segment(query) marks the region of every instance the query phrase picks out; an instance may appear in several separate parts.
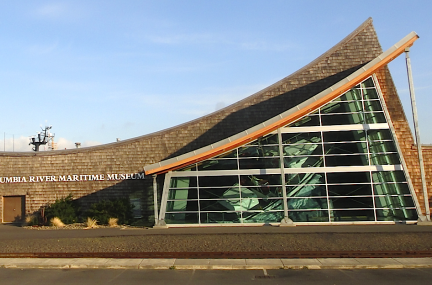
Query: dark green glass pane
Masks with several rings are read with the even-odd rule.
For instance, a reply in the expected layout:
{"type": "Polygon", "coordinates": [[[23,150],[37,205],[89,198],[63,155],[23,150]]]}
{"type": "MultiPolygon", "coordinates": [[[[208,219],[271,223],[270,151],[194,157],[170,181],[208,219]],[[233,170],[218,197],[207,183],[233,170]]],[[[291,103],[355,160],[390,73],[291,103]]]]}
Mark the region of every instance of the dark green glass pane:
{"type": "Polygon", "coordinates": [[[197,189],[195,188],[191,188],[193,189],[170,189],[168,195],[168,199],[171,200],[181,200],[192,199],[196,199],[198,198],[197,193],[197,189]]]}
{"type": "Polygon", "coordinates": [[[307,197],[322,196],[326,196],[326,190],[325,186],[321,185],[299,185],[295,186],[286,186],[287,196],[288,197],[307,197]]]}
{"type": "Polygon", "coordinates": [[[250,186],[246,187],[242,186],[240,190],[241,192],[241,197],[244,198],[265,198],[278,197],[282,196],[282,187],[280,186],[272,186],[262,185],[264,186],[254,187],[250,186]]]}
{"type": "Polygon", "coordinates": [[[282,143],[285,144],[293,144],[312,143],[317,143],[321,142],[321,133],[319,132],[311,132],[309,133],[283,133],[282,136],[282,143]]]}
{"type": "Polygon", "coordinates": [[[243,220],[242,218],[243,223],[277,223],[281,221],[284,217],[284,212],[282,211],[264,211],[262,212],[243,212],[242,214],[243,220]]]}
{"type": "Polygon", "coordinates": [[[240,169],[261,169],[276,168],[280,168],[280,159],[278,158],[251,158],[249,159],[239,159],[239,165],[240,169]]]}
{"type": "Polygon", "coordinates": [[[321,116],[322,124],[323,126],[332,125],[340,125],[359,124],[363,124],[364,122],[363,113],[355,113],[353,114],[348,114],[328,115],[323,115],[321,116]]]}
{"type": "Polygon", "coordinates": [[[198,224],[199,222],[198,217],[198,213],[166,213],[165,218],[165,222],[168,224],[198,224]]]}
{"type": "Polygon", "coordinates": [[[250,144],[252,145],[271,145],[278,144],[278,135],[276,134],[270,134],[258,139],[255,141],[250,144]]]}
{"type": "Polygon", "coordinates": [[[372,174],[373,180],[374,183],[391,182],[406,182],[406,179],[404,174],[403,171],[381,171],[377,172],[373,172],[372,174]]]}
{"type": "Polygon", "coordinates": [[[372,197],[343,197],[339,198],[334,197],[330,198],[329,197],[330,208],[333,209],[340,209],[359,208],[373,208],[373,202],[372,197]]]}
{"type": "Polygon", "coordinates": [[[365,183],[370,182],[370,173],[368,172],[336,172],[334,173],[327,173],[327,179],[329,184],[348,183],[365,183]]]}
{"type": "Polygon", "coordinates": [[[291,210],[297,210],[316,209],[328,209],[327,199],[325,198],[314,198],[306,197],[304,198],[289,198],[288,201],[288,209],[291,210]]]}
{"type": "Polygon", "coordinates": [[[379,221],[398,221],[413,220],[417,220],[418,218],[417,213],[415,209],[386,209],[378,210],[377,208],[376,213],[378,222],[379,221]]]}
{"type": "Polygon", "coordinates": [[[291,185],[312,184],[325,184],[325,180],[324,173],[297,173],[293,174],[286,174],[285,176],[285,180],[287,185],[291,185]]]}
{"type": "Polygon", "coordinates": [[[326,165],[327,167],[344,166],[365,166],[369,165],[368,159],[367,155],[340,155],[336,156],[327,156],[325,157],[326,165]]]}
{"type": "Polygon", "coordinates": [[[327,155],[334,154],[352,154],[363,153],[367,153],[367,144],[365,143],[358,142],[356,143],[328,143],[324,145],[325,154],[327,155]]]}
{"type": "Polygon", "coordinates": [[[288,215],[290,219],[294,222],[329,222],[328,210],[312,210],[310,211],[289,211],[288,215]]]}
{"type": "Polygon", "coordinates": [[[396,208],[411,207],[415,207],[413,200],[411,196],[392,196],[388,195],[386,196],[381,196],[375,197],[375,202],[376,208],[396,208]]]}
{"type": "Polygon", "coordinates": [[[202,199],[236,199],[234,198],[238,199],[240,198],[240,194],[239,187],[237,186],[233,186],[231,187],[227,187],[215,188],[217,187],[211,188],[200,188],[199,191],[199,198],[202,199]]]}
{"type": "Polygon", "coordinates": [[[284,160],[284,166],[287,168],[299,168],[318,167],[322,167],[324,166],[323,159],[321,156],[311,156],[309,157],[285,157],[284,160]]]}
{"type": "Polygon", "coordinates": [[[298,144],[294,145],[284,145],[283,148],[283,152],[284,156],[296,156],[315,155],[321,155],[323,154],[322,149],[322,145],[320,144],[298,144]]]}
{"type": "Polygon", "coordinates": [[[379,98],[377,93],[376,89],[372,88],[370,89],[363,89],[363,94],[365,95],[363,95],[365,100],[377,99],[379,98]]]}
{"type": "Polygon", "coordinates": [[[175,212],[194,211],[198,211],[198,201],[195,201],[177,200],[175,201],[167,201],[167,205],[166,212],[175,212]]]}
{"type": "Polygon", "coordinates": [[[361,141],[365,141],[366,139],[366,135],[364,131],[335,131],[331,132],[323,132],[323,141],[326,142],[338,142],[361,141]]]}
{"type": "Polygon", "coordinates": [[[317,115],[310,115],[308,116],[303,118],[298,121],[295,122],[288,125],[290,127],[297,127],[314,126],[318,126],[320,125],[319,116],[317,115]]]}
{"type": "Polygon", "coordinates": [[[230,212],[201,212],[200,215],[200,219],[202,224],[215,223],[240,223],[240,213],[230,212]]]}
{"type": "Polygon", "coordinates": [[[397,165],[401,163],[399,157],[400,156],[396,153],[392,153],[390,154],[371,154],[371,164],[374,165],[397,165]]]}
{"type": "Polygon", "coordinates": [[[234,149],[234,150],[224,154],[218,156],[215,158],[237,158],[237,149],[234,149]]]}
{"type": "Polygon", "coordinates": [[[374,210],[332,210],[334,211],[330,211],[331,219],[332,222],[342,222],[361,221],[374,221],[375,219],[374,214],[374,210]]]}
{"type": "Polygon", "coordinates": [[[343,95],[333,101],[347,101],[360,100],[362,99],[361,95],[361,91],[359,89],[355,88],[347,92],[343,95]]]}
{"type": "Polygon", "coordinates": [[[349,102],[332,102],[321,108],[321,114],[336,114],[349,113],[353,113],[362,112],[363,109],[361,101],[353,101],[349,102]]]}
{"type": "Polygon", "coordinates": [[[237,159],[216,159],[212,160],[207,160],[199,164],[198,165],[198,171],[220,170],[237,170],[238,168],[237,163],[237,159]]]}
{"type": "Polygon", "coordinates": [[[349,196],[368,195],[372,195],[372,189],[370,184],[358,184],[354,185],[330,185],[328,186],[328,190],[329,196],[349,196]]]}
{"type": "Polygon", "coordinates": [[[365,117],[365,120],[367,124],[373,124],[382,123],[386,123],[386,121],[385,116],[383,112],[375,112],[373,113],[364,113],[365,117]]]}
{"type": "Polygon", "coordinates": [[[399,195],[410,194],[409,187],[407,183],[385,183],[381,184],[373,184],[374,192],[377,195],[399,195]]]}
{"type": "Polygon", "coordinates": [[[239,177],[236,175],[225,176],[221,175],[222,176],[200,176],[199,179],[199,186],[202,187],[210,187],[229,186],[235,186],[239,185],[239,177]]]}
{"type": "Polygon", "coordinates": [[[360,82],[360,87],[363,88],[368,88],[375,87],[374,83],[372,78],[369,78],[367,79],[361,83],[360,82]]]}
{"type": "Polygon", "coordinates": [[[364,108],[366,112],[369,112],[382,111],[382,108],[379,100],[372,100],[368,101],[364,101],[364,108]]]}
{"type": "Polygon", "coordinates": [[[279,150],[278,146],[248,146],[244,147],[241,147],[238,149],[239,157],[270,157],[279,156],[279,150]]]}
{"type": "Polygon", "coordinates": [[[175,171],[195,171],[197,170],[196,165],[197,164],[193,164],[191,165],[190,165],[181,169],[175,171]]]}
{"type": "Polygon", "coordinates": [[[283,207],[282,198],[272,199],[258,199],[246,198],[241,200],[241,211],[249,211],[253,210],[260,211],[268,211],[279,210],[283,210],[283,207]]]}
{"type": "Polygon", "coordinates": [[[201,211],[237,211],[241,210],[242,206],[241,205],[241,201],[238,199],[231,199],[227,200],[200,200],[199,202],[201,211]]]}
{"type": "Polygon", "coordinates": [[[197,177],[193,176],[195,177],[175,177],[171,178],[170,184],[170,188],[183,188],[196,187],[197,185],[197,177]]]}
{"type": "Polygon", "coordinates": [[[369,144],[370,152],[373,153],[377,153],[394,152],[398,152],[394,143],[390,141],[374,141],[369,144]]]}
{"type": "Polygon", "coordinates": [[[392,140],[392,136],[390,130],[386,129],[381,129],[383,130],[369,130],[367,131],[368,135],[368,139],[369,141],[388,140],[392,140]]]}
{"type": "Polygon", "coordinates": [[[281,179],[281,175],[277,174],[269,174],[267,175],[241,175],[240,177],[241,185],[244,186],[263,186],[278,185],[282,185],[281,179]]]}

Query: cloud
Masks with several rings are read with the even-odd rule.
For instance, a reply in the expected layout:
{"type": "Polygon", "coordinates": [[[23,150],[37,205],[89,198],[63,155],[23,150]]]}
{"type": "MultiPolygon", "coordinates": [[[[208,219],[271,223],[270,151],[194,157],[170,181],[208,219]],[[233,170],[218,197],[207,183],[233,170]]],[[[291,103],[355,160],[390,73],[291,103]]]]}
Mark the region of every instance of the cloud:
{"type": "Polygon", "coordinates": [[[36,8],[35,14],[42,17],[54,18],[58,18],[64,15],[65,11],[67,10],[65,5],[63,4],[58,3],[54,4],[48,4],[38,8],[37,10],[36,8]]]}

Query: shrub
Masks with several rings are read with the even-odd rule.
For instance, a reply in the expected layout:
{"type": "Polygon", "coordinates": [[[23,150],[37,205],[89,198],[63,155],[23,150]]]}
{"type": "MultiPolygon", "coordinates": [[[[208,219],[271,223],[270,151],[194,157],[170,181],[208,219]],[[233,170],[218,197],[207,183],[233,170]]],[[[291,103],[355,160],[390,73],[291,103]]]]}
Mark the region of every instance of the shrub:
{"type": "Polygon", "coordinates": [[[97,220],[102,224],[108,224],[110,218],[117,218],[119,224],[128,224],[132,223],[133,219],[132,211],[133,207],[128,198],[116,198],[118,199],[103,200],[99,202],[92,204],[87,212],[87,216],[97,220]]]}
{"type": "Polygon", "coordinates": [[[109,218],[108,223],[109,226],[112,227],[117,227],[118,225],[118,218],[109,218]]]}
{"type": "Polygon", "coordinates": [[[34,226],[39,224],[39,218],[37,214],[37,213],[33,214],[30,214],[26,216],[25,221],[25,225],[28,226],[34,226]]]}
{"type": "Polygon", "coordinates": [[[55,218],[50,219],[50,222],[53,226],[58,227],[63,227],[66,225],[57,217],[53,217],[55,218]]]}
{"type": "Polygon", "coordinates": [[[79,211],[79,207],[78,202],[73,200],[72,194],[69,194],[68,196],[57,200],[53,203],[48,205],[44,211],[44,215],[47,222],[56,217],[60,219],[63,223],[68,224],[74,223],[78,222],[79,211]]]}
{"type": "Polygon", "coordinates": [[[87,223],[86,221],[87,228],[96,228],[98,227],[97,224],[98,221],[95,219],[93,219],[89,217],[87,219],[87,223]]]}

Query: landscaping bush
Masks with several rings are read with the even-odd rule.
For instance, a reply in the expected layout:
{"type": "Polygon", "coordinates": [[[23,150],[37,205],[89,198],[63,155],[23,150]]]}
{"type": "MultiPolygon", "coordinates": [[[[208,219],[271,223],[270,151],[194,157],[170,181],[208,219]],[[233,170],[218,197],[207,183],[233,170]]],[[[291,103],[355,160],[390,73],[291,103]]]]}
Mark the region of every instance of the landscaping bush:
{"type": "Polygon", "coordinates": [[[98,221],[101,224],[105,225],[109,223],[109,218],[117,218],[119,224],[131,224],[133,221],[133,216],[132,212],[133,206],[128,198],[116,198],[118,199],[103,200],[99,202],[92,204],[87,212],[87,216],[98,221]]]}
{"type": "Polygon", "coordinates": [[[72,194],[67,195],[69,196],[59,199],[57,199],[54,203],[50,204],[44,209],[44,213],[45,221],[49,221],[56,217],[60,219],[64,224],[70,224],[78,222],[79,212],[79,205],[77,201],[73,200],[72,194]]]}

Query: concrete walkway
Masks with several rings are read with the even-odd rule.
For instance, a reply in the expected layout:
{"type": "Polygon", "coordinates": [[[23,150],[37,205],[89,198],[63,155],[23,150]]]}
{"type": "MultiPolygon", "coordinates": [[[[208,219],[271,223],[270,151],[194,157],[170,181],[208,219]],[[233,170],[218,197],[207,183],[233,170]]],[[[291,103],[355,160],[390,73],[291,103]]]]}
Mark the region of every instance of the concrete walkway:
{"type": "Polygon", "coordinates": [[[333,258],[311,259],[116,259],[94,258],[60,258],[56,259],[46,258],[0,258],[0,268],[18,268],[22,269],[26,268],[49,269],[181,269],[185,270],[202,269],[217,269],[221,270],[250,269],[358,269],[401,269],[424,268],[432,268],[432,258],[333,258]]]}

